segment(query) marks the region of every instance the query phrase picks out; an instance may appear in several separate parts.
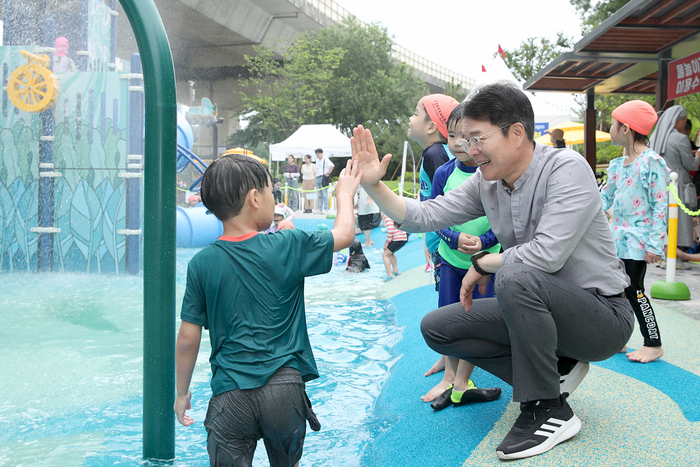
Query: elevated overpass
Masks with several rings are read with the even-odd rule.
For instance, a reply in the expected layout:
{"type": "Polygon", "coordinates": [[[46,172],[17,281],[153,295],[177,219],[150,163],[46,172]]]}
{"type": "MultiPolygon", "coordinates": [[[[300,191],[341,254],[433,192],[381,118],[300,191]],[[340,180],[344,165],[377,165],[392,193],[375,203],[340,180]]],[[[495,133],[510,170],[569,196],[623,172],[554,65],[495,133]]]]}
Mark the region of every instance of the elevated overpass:
{"type": "MultiPolygon", "coordinates": [[[[177,81],[178,102],[187,105],[199,105],[200,98],[207,97],[218,106],[219,116],[225,120],[219,127],[219,143],[238,128],[238,117],[234,111],[240,104],[237,96],[238,80],[246,75],[243,56],[255,54],[253,46],[261,45],[279,49],[292,43],[300,33],[331,25],[353,15],[332,0],[154,0],[163,19],[172,49],[177,81]]],[[[436,64],[394,43],[392,54],[394,58],[413,67],[428,85],[431,92],[442,92],[446,84],[452,81],[468,90],[473,88],[475,81],[436,64]]],[[[118,56],[126,60],[137,48],[120,5],[118,56]]],[[[200,142],[213,140],[205,131],[200,132],[200,142]]],[[[206,143],[199,148],[202,154],[212,153],[211,145],[205,150],[206,143]]]]}

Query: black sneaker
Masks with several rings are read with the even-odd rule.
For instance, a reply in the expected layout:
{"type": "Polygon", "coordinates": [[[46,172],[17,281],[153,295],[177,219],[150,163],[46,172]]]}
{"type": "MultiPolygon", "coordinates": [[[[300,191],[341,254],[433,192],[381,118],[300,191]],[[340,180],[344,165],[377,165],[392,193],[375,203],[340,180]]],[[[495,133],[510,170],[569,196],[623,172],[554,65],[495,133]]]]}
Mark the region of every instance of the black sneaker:
{"type": "Polygon", "coordinates": [[[581,423],[566,401],[566,396],[561,395],[560,400],[562,405],[554,408],[543,401],[534,401],[521,403],[521,413],[511,429],[497,449],[497,454],[500,459],[518,459],[538,455],[546,452],[558,444],[575,436],[581,430],[581,423]]]}
{"type": "Polygon", "coordinates": [[[560,394],[570,395],[582,381],[586,375],[589,369],[589,363],[565,357],[559,357],[557,364],[557,368],[560,375],[560,394]]]}

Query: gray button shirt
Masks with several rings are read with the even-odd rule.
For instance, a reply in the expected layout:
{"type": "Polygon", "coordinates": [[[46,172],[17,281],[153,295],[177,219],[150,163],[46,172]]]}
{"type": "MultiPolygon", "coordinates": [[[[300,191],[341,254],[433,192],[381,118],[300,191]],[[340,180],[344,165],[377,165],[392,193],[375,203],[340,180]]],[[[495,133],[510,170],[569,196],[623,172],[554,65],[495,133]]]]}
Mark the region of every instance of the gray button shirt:
{"type": "Polygon", "coordinates": [[[504,249],[502,260],[504,264],[519,262],[534,267],[587,289],[594,289],[599,295],[615,295],[621,293],[630,283],[621,260],[617,257],[610,228],[604,213],[594,176],[588,164],[581,155],[571,149],[556,149],[536,143],[532,160],[526,171],[515,183],[511,192],[502,181],[486,181],[479,170],[458,187],[435,199],[421,202],[406,198],[407,210],[401,229],[407,232],[436,231],[486,215],[493,230],[504,249]]]}

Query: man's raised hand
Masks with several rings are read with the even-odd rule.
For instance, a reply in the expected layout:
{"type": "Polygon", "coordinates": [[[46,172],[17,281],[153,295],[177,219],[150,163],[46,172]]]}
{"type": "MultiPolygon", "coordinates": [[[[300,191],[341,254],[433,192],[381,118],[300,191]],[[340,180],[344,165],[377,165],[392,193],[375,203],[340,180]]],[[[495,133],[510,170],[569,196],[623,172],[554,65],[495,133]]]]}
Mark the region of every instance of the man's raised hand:
{"type": "Polygon", "coordinates": [[[380,162],[370,129],[365,129],[361,124],[353,130],[353,136],[351,140],[352,159],[358,161],[359,165],[359,170],[363,172],[361,183],[369,186],[376,185],[386,173],[391,156],[390,154],[385,155],[380,162]]]}

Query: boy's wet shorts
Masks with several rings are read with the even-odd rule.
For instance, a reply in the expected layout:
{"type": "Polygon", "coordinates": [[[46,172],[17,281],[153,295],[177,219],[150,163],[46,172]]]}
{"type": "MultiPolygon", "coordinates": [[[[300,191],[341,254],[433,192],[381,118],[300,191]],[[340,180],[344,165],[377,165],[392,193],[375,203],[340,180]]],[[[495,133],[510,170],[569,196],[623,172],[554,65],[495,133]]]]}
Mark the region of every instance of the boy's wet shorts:
{"type": "Polygon", "coordinates": [[[394,253],[401,249],[407,242],[406,240],[402,241],[392,241],[387,245],[387,249],[394,253]]]}
{"type": "MultiPolygon", "coordinates": [[[[211,466],[251,466],[258,439],[263,438],[271,466],[293,466],[301,459],[306,429],[306,421],[318,423],[311,407],[300,372],[292,368],[281,368],[271,378],[265,386],[254,389],[229,391],[213,397],[210,401],[204,425],[208,433],[207,446],[211,466]]],[[[312,429],[321,428],[312,424],[312,429]]]]}

